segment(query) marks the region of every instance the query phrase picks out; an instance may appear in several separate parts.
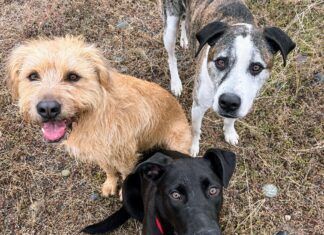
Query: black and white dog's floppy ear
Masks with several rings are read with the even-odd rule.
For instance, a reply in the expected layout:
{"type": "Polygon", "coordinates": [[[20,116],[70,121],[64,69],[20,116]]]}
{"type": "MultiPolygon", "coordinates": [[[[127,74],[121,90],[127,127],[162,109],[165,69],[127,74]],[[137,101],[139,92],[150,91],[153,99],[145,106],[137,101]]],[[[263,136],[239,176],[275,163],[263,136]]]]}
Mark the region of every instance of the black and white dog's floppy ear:
{"type": "Polygon", "coordinates": [[[213,46],[216,42],[218,40],[228,27],[229,26],[225,23],[219,21],[215,21],[215,22],[210,23],[207,25],[196,34],[196,37],[199,43],[199,47],[196,53],[195,57],[197,57],[199,53],[205,45],[207,43],[211,46],[213,46]]]}
{"type": "Polygon", "coordinates": [[[204,158],[210,161],[213,169],[216,174],[221,180],[224,187],[227,187],[235,168],[236,164],[236,155],[232,152],[219,149],[210,149],[208,150],[207,150],[203,157],[204,158]]]}
{"type": "Polygon", "coordinates": [[[287,55],[294,49],[296,45],[286,33],[279,28],[275,27],[266,27],[264,30],[264,36],[274,54],[280,50],[281,54],[283,58],[283,65],[286,66],[286,63],[287,55]]]}
{"type": "Polygon", "coordinates": [[[170,164],[173,160],[172,158],[162,153],[158,152],[151,157],[147,160],[138,165],[135,170],[137,172],[142,172],[143,176],[148,179],[152,181],[156,181],[161,178],[165,171],[166,166],[170,164]]]}

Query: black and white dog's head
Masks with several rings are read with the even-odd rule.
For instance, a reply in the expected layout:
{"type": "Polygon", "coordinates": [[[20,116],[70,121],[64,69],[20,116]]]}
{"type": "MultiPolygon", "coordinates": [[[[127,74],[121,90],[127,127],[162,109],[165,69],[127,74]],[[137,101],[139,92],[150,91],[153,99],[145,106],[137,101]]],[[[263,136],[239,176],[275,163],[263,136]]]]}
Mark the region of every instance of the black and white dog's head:
{"type": "Polygon", "coordinates": [[[205,26],[201,31],[197,33],[197,38],[200,44],[197,54],[198,55],[201,49],[207,44],[210,46],[207,58],[204,62],[207,67],[207,72],[215,87],[214,92],[213,108],[220,116],[232,118],[244,117],[252,107],[254,99],[262,86],[269,76],[273,62],[273,57],[279,50],[283,58],[284,66],[286,65],[286,60],[287,56],[295,47],[295,43],[291,40],[287,34],[280,29],[275,27],[269,27],[264,29],[260,29],[250,24],[237,24],[231,25],[221,22],[214,22],[205,26]]]}

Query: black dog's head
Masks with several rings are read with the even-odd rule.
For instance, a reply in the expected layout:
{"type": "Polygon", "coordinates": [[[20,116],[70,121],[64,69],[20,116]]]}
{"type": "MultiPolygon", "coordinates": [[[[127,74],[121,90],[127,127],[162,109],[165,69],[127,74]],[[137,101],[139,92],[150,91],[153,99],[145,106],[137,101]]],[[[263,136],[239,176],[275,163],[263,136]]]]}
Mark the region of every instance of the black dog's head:
{"type": "Polygon", "coordinates": [[[221,209],[223,196],[223,187],[227,187],[235,167],[236,158],[234,153],[216,149],[209,149],[202,158],[191,158],[178,152],[168,151],[157,152],[147,160],[138,165],[134,172],[125,180],[123,189],[124,205],[129,213],[134,217],[142,221],[144,225],[144,234],[148,234],[209,235],[221,234],[221,230],[218,222],[219,213],[221,209]]]}

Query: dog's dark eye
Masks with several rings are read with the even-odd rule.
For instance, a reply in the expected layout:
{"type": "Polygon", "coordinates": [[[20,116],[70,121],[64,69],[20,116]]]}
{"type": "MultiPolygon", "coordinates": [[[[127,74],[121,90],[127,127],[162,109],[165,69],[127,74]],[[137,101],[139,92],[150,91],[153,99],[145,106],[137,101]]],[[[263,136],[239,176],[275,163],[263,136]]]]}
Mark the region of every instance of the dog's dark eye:
{"type": "Polygon", "coordinates": [[[209,192],[208,192],[210,196],[217,196],[219,194],[220,190],[219,188],[215,187],[210,187],[209,190],[209,192]]]}
{"type": "Polygon", "coordinates": [[[228,59],[224,57],[221,57],[217,59],[216,58],[215,63],[216,67],[221,71],[225,69],[227,67],[228,63],[228,59]]]}
{"type": "Polygon", "coordinates": [[[260,63],[253,63],[251,64],[249,69],[251,74],[254,75],[254,76],[259,74],[264,68],[260,63]]]}
{"type": "Polygon", "coordinates": [[[35,81],[39,80],[39,76],[37,72],[34,72],[30,74],[27,78],[31,81],[35,81]]]}
{"type": "Polygon", "coordinates": [[[66,80],[72,82],[77,82],[80,78],[80,76],[74,73],[69,73],[67,76],[66,80]]]}
{"type": "Polygon", "coordinates": [[[175,191],[173,192],[169,195],[173,198],[171,199],[177,200],[181,200],[182,198],[181,194],[179,192],[175,191]]]}

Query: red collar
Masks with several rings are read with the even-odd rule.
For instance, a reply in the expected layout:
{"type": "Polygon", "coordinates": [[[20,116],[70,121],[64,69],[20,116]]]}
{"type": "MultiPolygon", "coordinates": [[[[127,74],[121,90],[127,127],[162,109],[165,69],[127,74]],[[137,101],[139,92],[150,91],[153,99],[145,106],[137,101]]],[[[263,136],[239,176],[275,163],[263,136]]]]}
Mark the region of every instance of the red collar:
{"type": "Polygon", "coordinates": [[[160,221],[159,220],[157,216],[155,219],[156,225],[159,231],[162,235],[164,234],[163,228],[160,221]]]}

